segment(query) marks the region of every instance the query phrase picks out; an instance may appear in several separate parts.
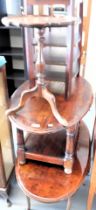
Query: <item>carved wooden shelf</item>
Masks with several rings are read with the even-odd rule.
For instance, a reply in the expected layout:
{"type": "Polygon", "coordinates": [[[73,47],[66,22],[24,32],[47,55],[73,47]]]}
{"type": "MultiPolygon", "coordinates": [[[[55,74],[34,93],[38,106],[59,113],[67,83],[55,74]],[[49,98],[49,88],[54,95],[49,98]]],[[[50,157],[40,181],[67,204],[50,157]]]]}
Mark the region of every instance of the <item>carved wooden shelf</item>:
{"type": "MultiPolygon", "coordinates": [[[[16,127],[22,130],[29,132],[42,134],[46,133],[55,132],[60,130],[63,129],[63,126],[59,124],[55,118],[52,113],[49,105],[46,100],[42,98],[30,97],[22,109],[17,112],[17,113],[13,115],[13,114],[9,116],[11,121],[16,124],[16,127]]],[[[81,77],[78,77],[74,83],[73,88],[73,92],[71,96],[68,100],[65,100],[63,95],[56,95],[56,101],[57,107],[61,116],[65,118],[68,122],[69,127],[73,126],[80,121],[85,114],[86,114],[90,107],[93,99],[91,86],[90,85],[86,80],[81,77]]],[[[29,83],[28,81],[24,83],[13,93],[11,100],[11,106],[10,108],[14,107],[18,104],[20,97],[22,91],[25,90],[29,89],[29,83]]]]}

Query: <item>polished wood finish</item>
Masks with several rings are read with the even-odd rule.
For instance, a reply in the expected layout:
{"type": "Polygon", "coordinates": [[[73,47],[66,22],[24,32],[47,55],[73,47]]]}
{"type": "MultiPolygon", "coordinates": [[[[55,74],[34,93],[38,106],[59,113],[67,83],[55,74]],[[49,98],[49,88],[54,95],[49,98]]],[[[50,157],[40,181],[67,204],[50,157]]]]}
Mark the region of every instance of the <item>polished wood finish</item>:
{"type": "MultiPolygon", "coordinates": [[[[72,132],[70,136],[68,132],[69,141],[66,144],[66,133],[64,128],[63,130],[52,134],[46,134],[41,135],[35,134],[29,134],[25,140],[25,145],[24,143],[23,148],[25,148],[25,159],[28,159],[40,161],[44,162],[51,163],[64,166],[64,168],[67,168],[67,173],[71,171],[72,172],[73,163],[73,159],[72,159],[74,155],[73,153],[74,149],[76,150],[76,148],[78,140],[79,137],[77,136],[78,134],[78,128],[77,130],[77,135],[76,135],[73,140],[72,137],[75,135],[72,132]],[[74,140],[74,146],[73,146],[73,142],[74,140]],[[70,145],[71,145],[72,145],[71,148],[70,145]],[[71,144],[70,143],[71,140],[71,144]],[[65,152],[66,150],[66,154],[65,152]],[[69,145],[68,144],[69,142],[69,145]]],[[[18,143],[18,158],[20,164],[22,164],[21,157],[22,156],[21,149],[22,149],[20,145],[20,149],[19,147],[20,143],[19,143],[18,143]]],[[[20,142],[20,141],[19,137],[17,142],[20,142]]],[[[23,161],[23,156],[22,159],[23,161]]]]}
{"type": "MultiPolygon", "coordinates": [[[[49,133],[53,133],[63,129],[65,124],[64,124],[66,119],[67,125],[65,126],[66,130],[66,146],[63,163],[64,167],[64,170],[67,174],[72,173],[73,163],[74,162],[75,144],[77,138],[76,134],[76,130],[78,123],[86,113],[90,107],[90,106],[92,102],[92,93],[91,88],[88,82],[87,81],[79,77],[75,81],[73,93],[70,99],[66,101],[63,96],[64,95],[56,95],[56,103],[57,109],[62,117],[58,123],[58,119],[56,115],[51,110],[49,104],[47,103],[48,97],[44,99],[45,98],[40,97],[40,91],[39,94],[39,98],[38,95],[31,95],[31,88],[29,93],[29,91],[28,90],[28,94],[23,97],[23,103],[20,110],[17,109],[18,112],[14,112],[14,108],[13,109],[13,113],[9,116],[11,121],[15,123],[18,129],[17,128],[17,134],[19,133],[18,132],[22,132],[22,137],[23,135],[23,131],[24,131],[41,134],[49,133]],[[63,125],[62,121],[64,121],[63,125]],[[87,95],[86,93],[87,90],[87,95]]],[[[26,158],[33,159],[42,160],[48,162],[58,164],[62,164],[62,160],[60,163],[60,158],[56,159],[57,158],[46,158],[46,155],[42,157],[42,155],[40,156],[29,153],[26,153],[24,142],[23,138],[18,136],[18,154],[19,160],[21,164],[24,163],[26,158]]],[[[9,111],[11,110],[12,112],[12,107],[17,107],[15,103],[19,104],[18,103],[19,97],[21,96],[22,90],[26,92],[30,82],[26,82],[13,94],[11,108],[9,111]]]]}
{"type": "Polygon", "coordinates": [[[80,127],[78,125],[76,129],[76,127],[72,127],[72,128],[67,130],[67,135],[64,128],[62,131],[57,132],[52,134],[52,133],[40,135],[36,134],[33,135],[33,134],[28,135],[27,139],[24,139],[23,135],[23,131],[17,129],[17,139],[18,151],[17,149],[19,163],[21,164],[25,164],[26,160],[28,159],[40,161],[44,162],[51,163],[58,165],[62,165],[64,166],[64,170],[66,174],[72,173],[74,158],[75,153],[78,140],[78,135],[80,131],[80,127]]]}
{"type": "MultiPolygon", "coordinates": [[[[73,51],[74,45],[74,26],[73,22],[77,19],[74,20],[74,13],[76,16],[75,9],[75,1],[71,0],[69,1],[38,1],[40,2],[35,1],[31,1],[23,0],[22,7],[23,5],[22,12],[22,16],[16,18],[16,17],[6,17],[2,19],[3,23],[8,25],[10,24],[18,26],[19,24],[19,26],[23,25],[24,27],[24,39],[25,45],[24,43],[25,53],[25,58],[26,62],[25,67],[28,73],[29,78],[30,82],[30,87],[33,87],[35,78],[34,72],[34,68],[32,63],[33,51],[29,49],[31,48],[30,32],[25,26],[30,27],[28,26],[35,27],[39,27],[37,28],[44,27],[59,27],[69,25],[71,24],[71,27],[68,27],[68,41],[70,44],[68,42],[67,52],[67,60],[66,75],[64,75],[65,79],[64,78],[65,86],[65,91],[64,95],[66,99],[67,98],[70,96],[71,92],[71,82],[73,75],[73,68],[74,68],[72,64],[73,63],[73,59],[74,49],[73,51]],[[55,17],[51,15],[52,16],[47,17],[43,14],[41,14],[41,11],[43,11],[42,6],[46,5],[47,4],[51,6],[54,6],[52,5],[57,3],[57,4],[61,4],[66,5],[67,13],[69,16],[69,18],[66,17],[68,16],[63,14],[63,16],[61,17],[55,17]],[[28,15],[28,11],[30,15],[29,4],[30,5],[33,6],[38,3],[38,4],[40,7],[40,15],[44,15],[43,16],[39,18],[35,16],[35,17],[28,15]],[[32,54],[32,56],[29,55],[30,51],[32,54]],[[20,20],[21,23],[17,22],[20,20]],[[47,21],[46,23],[46,19],[48,19],[47,21]],[[65,20],[65,21],[62,20],[66,19],[65,20]],[[34,21],[35,19],[35,23],[34,21]],[[67,23],[66,21],[67,19],[67,23]],[[29,54],[28,52],[29,50],[29,54]]],[[[81,22],[82,22],[82,18],[80,15],[79,18],[81,18],[81,22]]],[[[83,4],[79,2],[79,5],[83,4]]],[[[35,9],[32,9],[32,13],[33,11],[35,9]]],[[[80,32],[80,36],[81,38],[81,34],[80,32]]],[[[79,45],[78,48],[80,49],[79,45]]]]}
{"type": "Polygon", "coordinates": [[[64,129],[63,130],[52,134],[51,133],[49,134],[37,135],[39,134],[29,134],[26,139],[25,142],[25,153],[26,159],[31,159],[44,162],[51,163],[58,165],[63,165],[64,163],[64,157],[66,141],[66,133],[64,129]]]}
{"type": "MultiPolygon", "coordinates": [[[[73,75],[74,67],[72,66],[74,50],[73,51],[74,45],[74,24],[72,24],[71,27],[68,27],[67,38],[68,36],[68,41],[70,44],[68,42],[67,50],[67,56],[66,71],[66,75],[64,75],[64,80],[61,81],[65,82],[65,90],[64,97],[67,98],[70,96],[71,92],[71,82],[73,75]]],[[[66,7],[67,14],[73,18],[74,14],[75,14],[76,17],[75,8],[75,0],[73,1],[74,0],[56,1],[53,0],[49,1],[39,1],[38,6],[39,4],[39,15],[44,15],[44,10],[43,8],[45,4],[48,4],[50,6],[49,13],[49,14],[52,18],[54,15],[54,9],[53,5],[57,6],[56,5],[56,2],[58,5],[61,4],[65,7],[66,7]]],[[[29,9],[33,4],[33,8],[34,8],[34,5],[37,4],[37,1],[31,1],[33,0],[27,1],[28,0],[23,0],[23,14],[30,14],[30,9],[29,9]]],[[[29,36],[29,40],[30,38],[30,36],[28,32],[28,29],[25,29],[27,32],[29,36]]],[[[82,18],[80,14],[79,19],[80,17],[81,21],[82,23],[82,18]]],[[[81,7],[80,5],[83,3],[79,2],[79,7],[81,7]]],[[[25,44],[27,50],[27,41],[25,44]]],[[[34,14],[34,9],[33,9],[32,11],[34,14]]],[[[81,38],[81,34],[80,32],[80,36],[81,38]]],[[[25,40],[25,36],[26,36],[25,34],[24,38],[25,40]]],[[[32,72],[29,74],[33,74],[32,72]]],[[[61,17],[64,17],[64,13],[63,16],[61,17]]],[[[30,62],[29,65],[30,67],[30,62]]],[[[52,77],[51,80],[53,79],[52,77]]],[[[58,52],[57,54],[59,54],[58,52]]],[[[52,61],[51,63],[53,63],[52,61]]],[[[51,33],[51,30],[50,31],[51,33]]],[[[30,77],[29,78],[30,80],[30,77]]]]}
{"type": "MultiPolygon", "coordinates": [[[[14,115],[10,115],[10,120],[14,123],[15,123],[18,128],[22,130],[22,129],[28,132],[37,133],[46,133],[55,132],[60,130],[64,127],[58,123],[52,114],[50,107],[47,102],[47,101],[42,98],[35,97],[31,97],[29,93],[28,98],[29,98],[26,102],[25,106],[15,114],[14,115]]],[[[72,94],[70,98],[66,101],[63,96],[64,95],[56,95],[56,104],[60,114],[66,119],[68,123],[68,127],[74,126],[74,125],[78,123],[87,112],[89,109],[91,105],[93,97],[92,94],[92,90],[90,85],[86,80],[81,77],[80,77],[74,82],[74,86],[72,94]]],[[[29,89],[29,82],[27,81],[16,90],[12,96],[11,101],[11,108],[16,106],[17,105],[21,95],[22,91],[29,89]]]]}
{"type": "Polygon", "coordinates": [[[75,160],[73,169],[73,173],[71,175],[67,175],[63,172],[63,168],[59,166],[56,166],[47,164],[43,164],[39,162],[33,161],[26,162],[28,163],[22,166],[18,164],[20,163],[17,160],[16,169],[16,173],[17,181],[19,185],[23,191],[28,197],[37,199],[37,200],[45,202],[54,202],[60,200],[65,199],[73,195],[80,186],[83,181],[88,169],[89,149],[89,134],[88,130],[84,124],[82,124],[81,127],[77,149],[76,155],[75,156],[75,160]]]}
{"type": "MultiPolygon", "coordinates": [[[[76,132],[79,122],[85,114],[89,109],[92,102],[92,93],[90,85],[83,79],[79,77],[77,79],[77,71],[74,77],[72,82],[73,73],[72,72],[74,67],[73,64],[75,47],[74,38],[75,26],[75,22],[80,23],[74,15],[75,13],[75,1],[71,0],[67,2],[66,11],[66,15],[61,16],[49,15],[44,15],[40,16],[32,15],[28,14],[28,5],[33,3],[33,5],[38,1],[23,1],[24,5],[24,9],[23,14],[17,17],[15,16],[6,17],[2,19],[3,24],[8,26],[13,25],[17,26],[21,26],[25,29],[23,30],[25,45],[25,60],[28,61],[27,68],[29,63],[28,75],[29,77],[29,82],[25,82],[14,94],[12,97],[12,103],[10,109],[6,111],[11,121],[15,123],[17,128],[18,151],[19,163],[25,163],[26,157],[25,145],[24,141],[23,132],[24,131],[40,134],[44,134],[53,133],[61,130],[66,128],[66,142],[64,160],[64,166],[66,174],[72,173],[73,164],[74,162],[75,144],[77,139],[76,132]],[[58,94],[54,95],[50,89],[50,82],[48,86],[45,76],[45,63],[43,55],[44,41],[44,37],[45,27],[67,27],[68,31],[68,40],[66,54],[66,62],[65,87],[65,93],[62,95],[58,94]],[[36,75],[34,73],[34,67],[30,65],[32,63],[32,59],[33,51],[30,51],[29,49],[32,43],[28,34],[28,29],[25,27],[39,28],[38,49],[38,54],[37,59],[35,63],[35,67],[36,75]],[[35,83],[35,87],[33,84],[33,79],[35,83]],[[29,54],[32,53],[32,55],[29,54]]],[[[79,40],[75,46],[80,49],[79,40]]],[[[49,1],[50,6],[57,1],[49,1]]],[[[82,3],[80,1],[78,7],[79,10],[82,3]]],[[[44,4],[44,1],[40,1],[41,6],[44,4]]],[[[81,11],[78,17],[81,18],[81,11]]],[[[80,35],[80,43],[81,41],[81,33],[80,35]]],[[[76,55],[77,63],[79,59],[78,59],[76,55]]],[[[49,2],[46,0],[45,4],[49,2]]],[[[30,153],[28,157],[31,157],[30,153]]],[[[58,4],[61,2],[59,0],[58,4]]],[[[40,11],[41,14],[42,7],[40,11]]],[[[80,68],[80,61],[79,66],[80,68]]]]}
{"type": "MultiPolygon", "coordinates": [[[[46,85],[44,72],[45,70],[45,63],[43,57],[43,43],[42,39],[44,39],[44,29],[41,28],[48,27],[50,24],[50,27],[60,27],[65,26],[70,24],[69,18],[67,16],[63,17],[62,16],[55,18],[57,17],[51,16],[40,16],[22,15],[24,16],[19,16],[16,18],[13,17],[9,18],[9,24],[13,22],[13,24],[18,22],[19,20],[19,26],[23,24],[23,26],[28,27],[28,26],[35,27],[39,27],[39,31],[38,50],[38,56],[35,67],[37,74],[36,73],[37,81],[37,93],[41,95],[39,96],[42,97],[47,100],[48,104],[49,103],[53,114],[59,123],[60,123],[64,126],[67,126],[67,123],[65,119],[61,117],[56,106],[56,103],[54,95],[47,90],[46,85]],[[66,19],[68,18],[68,23],[66,23],[66,19]],[[11,20],[13,19],[15,20],[13,21],[11,20]]],[[[68,95],[71,90],[70,79],[68,75],[71,74],[73,59],[73,45],[74,39],[73,41],[74,33],[74,27],[70,28],[70,38],[72,38],[68,40],[71,40],[69,45],[70,47],[68,56],[69,62],[68,67],[67,77],[68,85],[66,85],[67,89],[65,88],[68,94],[66,96],[68,95]]],[[[20,101],[17,107],[8,111],[8,114],[14,114],[14,112],[19,110],[24,104],[24,99],[30,92],[30,91],[34,92],[34,89],[27,91],[23,92],[22,93],[20,100],[20,101]]],[[[72,0],[70,4],[72,4],[71,5],[69,10],[71,11],[68,13],[73,15],[74,8],[74,4],[72,0]]],[[[8,25],[8,18],[5,18],[1,20],[6,24],[8,25]]],[[[73,22],[73,17],[71,17],[71,21],[73,22]]],[[[30,73],[29,77],[31,75],[30,73]]]]}
{"type": "Polygon", "coordinates": [[[77,140],[78,142],[78,137],[76,135],[76,129],[74,125],[73,127],[69,128],[67,128],[66,135],[66,145],[65,149],[64,164],[65,172],[68,174],[72,173],[73,165],[74,161],[74,157],[76,148],[77,140]]]}
{"type": "Polygon", "coordinates": [[[20,164],[24,164],[26,162],[25,158],[25,154],[24,141],[23,131],[19,129],[17,129],[17,136],[18,142],[17,140],[18,149],[18,153],[17,151],[18,155],[18,156],[20,164]]]}

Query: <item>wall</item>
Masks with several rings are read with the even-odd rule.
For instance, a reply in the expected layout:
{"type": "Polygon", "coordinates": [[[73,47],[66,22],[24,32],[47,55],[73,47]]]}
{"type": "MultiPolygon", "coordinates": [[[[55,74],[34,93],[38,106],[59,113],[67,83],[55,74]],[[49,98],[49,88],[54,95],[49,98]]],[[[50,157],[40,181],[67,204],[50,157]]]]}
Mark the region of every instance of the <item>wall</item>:
{"type": "Polygon", "coordinates": [[[8,14],[20,14],[20,5],[21,1],[19,0],[14,1],[12,0],[5,0],[6,2],[7,15],[8,14]]]}
{"type": "MultiPolygon", "coordinates": [[[[85,69],[85,79],[87,79],[91,85],[93,90],[93,94],[95,94],[96,96],[96,0],[92,0],[91,15],[89,29],[88,44],[87,49],[87,53],[85,69]]],[[[93,103],[91,107],[91,108],[88,113],[84,118],[85,121],[88,127],[91,134],[92,136],[93,128],[94,120],[96,109],[95,100],[94,100],[93,99],[93,103]]],[[[95,96],[94,98],[95,99],[95,96]]]]}
{"type": "Polygon", "coordinates": [[[85,70],[85,77],[91,84],[94,92],[96,92],[96,0],[92,0],[91,16],[90,22],[89,35],[88,41],[87,56],[85,70]]]}

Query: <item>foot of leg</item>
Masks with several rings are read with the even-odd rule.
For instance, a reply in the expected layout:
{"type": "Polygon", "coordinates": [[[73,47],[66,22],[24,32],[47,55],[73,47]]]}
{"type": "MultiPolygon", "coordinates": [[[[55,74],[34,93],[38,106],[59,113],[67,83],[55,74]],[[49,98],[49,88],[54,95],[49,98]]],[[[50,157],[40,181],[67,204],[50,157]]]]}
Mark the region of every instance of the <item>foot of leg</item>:
{"type": "Polygon", "coordinates": [[[30,199],[27,195],[26,197],[27,201],[27,210],[31,210],[30,199]]]}
{"type": "Polygon", "coordinates": [[[73,156],[74,155],[65,153],[64,162],[64,172],[67,174],[71,174],[72,173],[73,163],[73,156]]]}
{"type": "Polygon", "coordinates": [[[67,205],[66,210],[70,210],[71,206],[71,198],[69,196],[67,203],[67,205]]]}
{"type": "Polygon", "coordinates": [[[7,196],[6,203],[7,201],[7,206],[10,207],[12,206],[12,202],[10,201],[8,197],[7,196]]]}

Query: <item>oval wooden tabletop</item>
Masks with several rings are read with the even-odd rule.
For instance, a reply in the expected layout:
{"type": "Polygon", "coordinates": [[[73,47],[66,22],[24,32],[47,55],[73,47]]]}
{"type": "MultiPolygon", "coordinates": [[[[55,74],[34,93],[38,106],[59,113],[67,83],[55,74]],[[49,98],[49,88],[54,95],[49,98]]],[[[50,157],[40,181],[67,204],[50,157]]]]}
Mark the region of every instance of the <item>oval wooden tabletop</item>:
{"type": "Polygon", "coordinates": [[[34,198],[40,201],[45,202],[54,202],[63,199],[65,199],[74,194],[80,186],[83,181],[86,174],[88,170],[88,166],[89,148],[89,133],[85,125],[81,123],[80,130],[78,144],[77,149],[77,153],[75,158],[73,170],[72,174],[68,175],[67,176],[64,172],[63,167],[51,165],[52,164],[46,164],[34,161],[27,162],[27,164],[20,166],[17,160],[16,169],[16,175],[18,184],[25,194],[31,198],[34,198]]]}
{"type": "MultiPolygon", "coordinates": [[[[60,130],[63,128],[61,124],[56,120],[52,113],[50,106],[46,100],[42,98],[34,97],[30,97],[26,102],[23,108],[16,113],[17,114],[11,115],[9,117],[12,122],[16,124],[17,128],[30,132],[37,133],[46,133],[55,132],[60,130]],[[32,125],[35,124],[39,125],[37,128],[32,125]],[[48,126],[51,125],[53,126],[48,126]]],[[[73,126],[77,123],[79,122],[89,109],[92,102],[92,90],[90,85],[87,81],[80,77],[78,77],[75,83],[74,88],[73,94],[71,96],[68,100],[65,100],[63,95],[56,95],[56,103],[58,110],[62,117],[68,121],[69,126],[73,126]]],[[[11,100],[11,107],[13,107],[17,106],[20,98],[21,93],[23,90],[27,90],[29,87],[29,83],[28,81],[24,83],[13,93],[11,100]]]]}
{"type": "Polygon", "coordinates": [[[7,26],[10,26],[11,25],[19,27],[19,26],[34,27],[57,27],[66,26],[72,24],[77,21],[76,17],[66,16],[68,15],[58,16],[42,16],[26,15],[23,15],[19,16],[10,16],[2,18],[2,23],[7,26]]]}

